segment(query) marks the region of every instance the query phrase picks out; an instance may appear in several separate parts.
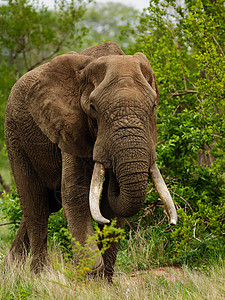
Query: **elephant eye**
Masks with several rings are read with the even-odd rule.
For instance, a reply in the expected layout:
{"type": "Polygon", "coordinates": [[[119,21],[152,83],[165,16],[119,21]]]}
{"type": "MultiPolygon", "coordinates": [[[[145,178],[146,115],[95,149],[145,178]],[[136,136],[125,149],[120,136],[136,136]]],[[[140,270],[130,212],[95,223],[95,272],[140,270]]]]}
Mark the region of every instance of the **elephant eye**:
{"type": "Polygon", "coordinates": [[[90,104],[90,108],[92,111],[96,111],[96,109],[94,105],[92,104],[90,104]]]}
{"type": "Polygon", "coordinates": [[[153,108],[154,109],[158,106],[154,103],[153,108]]]}

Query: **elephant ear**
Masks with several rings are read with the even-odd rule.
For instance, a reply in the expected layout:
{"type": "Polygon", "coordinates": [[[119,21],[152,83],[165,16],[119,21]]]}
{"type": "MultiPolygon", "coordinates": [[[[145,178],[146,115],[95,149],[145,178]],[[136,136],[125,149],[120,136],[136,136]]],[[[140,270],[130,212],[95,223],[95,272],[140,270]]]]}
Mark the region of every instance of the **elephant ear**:
{"type": "Polygon", "coordinates": [[[57,57],[45,65],[34,84],[31,87],[26,97],[29,108],[30,113],[36,123],[42,131],[52,142],[57,144],[65,152],[82,157],[92,156],[92,152],[93,142],[88,129],[88,121],[86,115],[82,110],[79,103],[80,93],[82,83],[79,78],[79,72],[88,65],[92,58],[71,51],[70,53],[63,55],[57,57]]]}

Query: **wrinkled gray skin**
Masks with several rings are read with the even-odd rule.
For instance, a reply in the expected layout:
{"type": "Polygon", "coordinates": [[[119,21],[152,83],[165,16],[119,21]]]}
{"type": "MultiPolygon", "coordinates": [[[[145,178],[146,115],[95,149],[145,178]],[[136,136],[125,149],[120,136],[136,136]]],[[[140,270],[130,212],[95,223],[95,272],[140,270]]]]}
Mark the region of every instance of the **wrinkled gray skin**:
{"type": "MultiPolygon", "coordinates": [[[[142,206],[145,198],[149,169],[156,159],[155,147],[156,139],[156,110],[158,103],[158,90],[153,71],[146,57],[139,52],[132,56],[125,55],[116,43],[110,43],[92,47],[79,54],[75,52],[62,55],[26,74],[14,85],[9,98],[6,114],[5,133],[8,154],[15,180],[23,214],[22,220],[11,248],[7,256],[6,261],[24,258],[30,250],[32,255],[31,270],[39,273],[48,262],[47,247],[47,227],[49,215],[63,207],[72,237],[84,245],[88,234],[94,234],[88,200],[89,189],[94,162],[99,162],[105,167],[106,173],[101,204],[101,214],[108,219],[118,217],[118,226],[123,227],[124,218],[136,214],[142,206]]],[[[111,281],[119,243],[113,243],[103,256],[98,257],[93,268],[96,273],[104,273],[111,281]]],[[[98,246],[93,243],[92,248],[98,251],[98,246]]],[[[78,259],[74,256],[75,264],[78,259]]]]}

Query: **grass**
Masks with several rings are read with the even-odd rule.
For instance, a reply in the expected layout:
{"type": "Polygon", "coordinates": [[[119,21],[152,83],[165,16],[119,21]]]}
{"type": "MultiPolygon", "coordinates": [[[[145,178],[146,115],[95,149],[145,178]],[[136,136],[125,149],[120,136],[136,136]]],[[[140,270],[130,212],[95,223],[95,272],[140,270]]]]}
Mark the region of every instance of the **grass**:
{"type": "Polygon", "coordinates": [[[6,242],[0,242],[0,299],[8,300],[9,299],[58,299],[62,300],[83,299],[99,300],[110,299],[200,299],[225,299],[225,265],[221,262],[207,268],[202,271],[196,270],[192,270],[186,267],[180,268],[169,267],[159,268],[151,268],[151,258],[150,258],[152,246],[147,247],[146,243],[139,232],[140,244],[134,247],[134,241],[129,242],[126,255],[123,251],[119,253],[113,285],[110,285],[103,280],[97,279],[88,279],[78,282],[74,281],[74,275],[70,271],[72,265],[64,260],[61,251],[56,247],[50,247],[49,251],[52,268],[47,273],[36,276],[31,275],[29,268],[30,258],[29,256],[25,265],[13,266],[6,270],[3,263],[4,257],[11,243],[10,239],[7,240],[8,233],[6,228],[0,227],[0,238],[6,242]],[[149,270],[138,271],[138,266],[142,261],[146,261],[145,266],[149,270]],[[126,258],[128,263],[129,269],[126,265],[126,258]]]}
{"type": "Polygon", "coordinates": [[[126,272],[135,271],[149,269],[153,267],[171,264],[170,259],[168,254],[165,250],[165,241],[163,236],[157,230],[148,228],[147,230],[141,229],[134,231],[129,233],[129,239],[126,239],[121,242],[121,249],[118,254],[117,259],[117,267],[125,269],[126,272]]]}
{"type": "MultiPolygon", "coordinates": [[[[76,282],[72,262],[64,259],[61,250],[55,246],[49,247],[50,258],[52,267],[47,273],[37,276],[33,276],[30,272],[29,268],[30,262],[30,256],[24,265],[20,265],[16,267],[12,265],[9,269],[4,269],[4,258],[12,242],[12,235],[8,230],[8,226],[0,226],[0,299],[6,300],[17,299],[58,299],[62,300],[83,299],[99,300],[110,299],[196,299],[200,300],[204,299],[225,299],[225,265],[223,260],[209,265],[205,261],[202,267],[194,270],[185,266],[181,268],[169,267],[162,267],[168,263],[169,255],[165,251],[164,244],[168,242],[159,234],[159,229],[138,230],[130,236],[128,240],[122,241],[122,247],[118,254],[115,274],[113,280],[113,286],[103,280],[97,279],[88,279],[76,282]]],[[[3,219],[0,223],[4,223],[3,219]]]]}
{"type": "MultiPolygon", "coordinates": [[[[113,286],[102,280],[97,280],[90,279],[79,283],[75,286],[74,282],[68,275],[66,271],[68,266],[63,263],[62,257],[58,253],[58,259],[60,259],[61,269],[60,271],[55,267],[47,273],[39,276],[31,276],[29,269],[29,259],[25,266],[21,266],[17,268],[12,267],[4,273],[1,272],[0,279],[1,284],[0,291],[0,299],[61,299],[111,299],[203,299],[224,299],[225,295],[225,270],[224,265],[218,265],[213,267],[208,273],[204,272],[192,271],[188,268],[178,269],[170,268],[145,271],[146,272],[136,272],[130,276],[121,271],[115,273],[113,286]]],[[[3,270],[3,263],[1,259],[1,271],[3,270]]],[[[52,256],[55,251],[50,252],[52,256]]]]}

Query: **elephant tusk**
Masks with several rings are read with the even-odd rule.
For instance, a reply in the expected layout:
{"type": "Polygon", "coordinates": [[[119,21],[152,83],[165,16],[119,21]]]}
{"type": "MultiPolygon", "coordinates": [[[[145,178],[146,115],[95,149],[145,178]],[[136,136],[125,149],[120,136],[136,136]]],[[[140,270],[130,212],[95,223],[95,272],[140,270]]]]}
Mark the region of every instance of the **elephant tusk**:
{"type": "Polygon", "coordinates": [[[99,163],[95,163],[90,187],[89,197],[89,201],[90,211],[92,216],[94,220],[100,224],[105,224],[110,223],[110,221],[102,216],[101,212],[100,211],[100,197],[104,178],[105,172],[104,166],[103,165],[99,163]]]}
{"type": "Polygon", "coordinates": [[[177,223],[177,214],[175,206],[170,194],[168,190],[160,172],[155,162],[150,169],[150,173],[152,181],[163,203],[168,214],[170,219],[169,224],[174,225],[177,223]]]}

